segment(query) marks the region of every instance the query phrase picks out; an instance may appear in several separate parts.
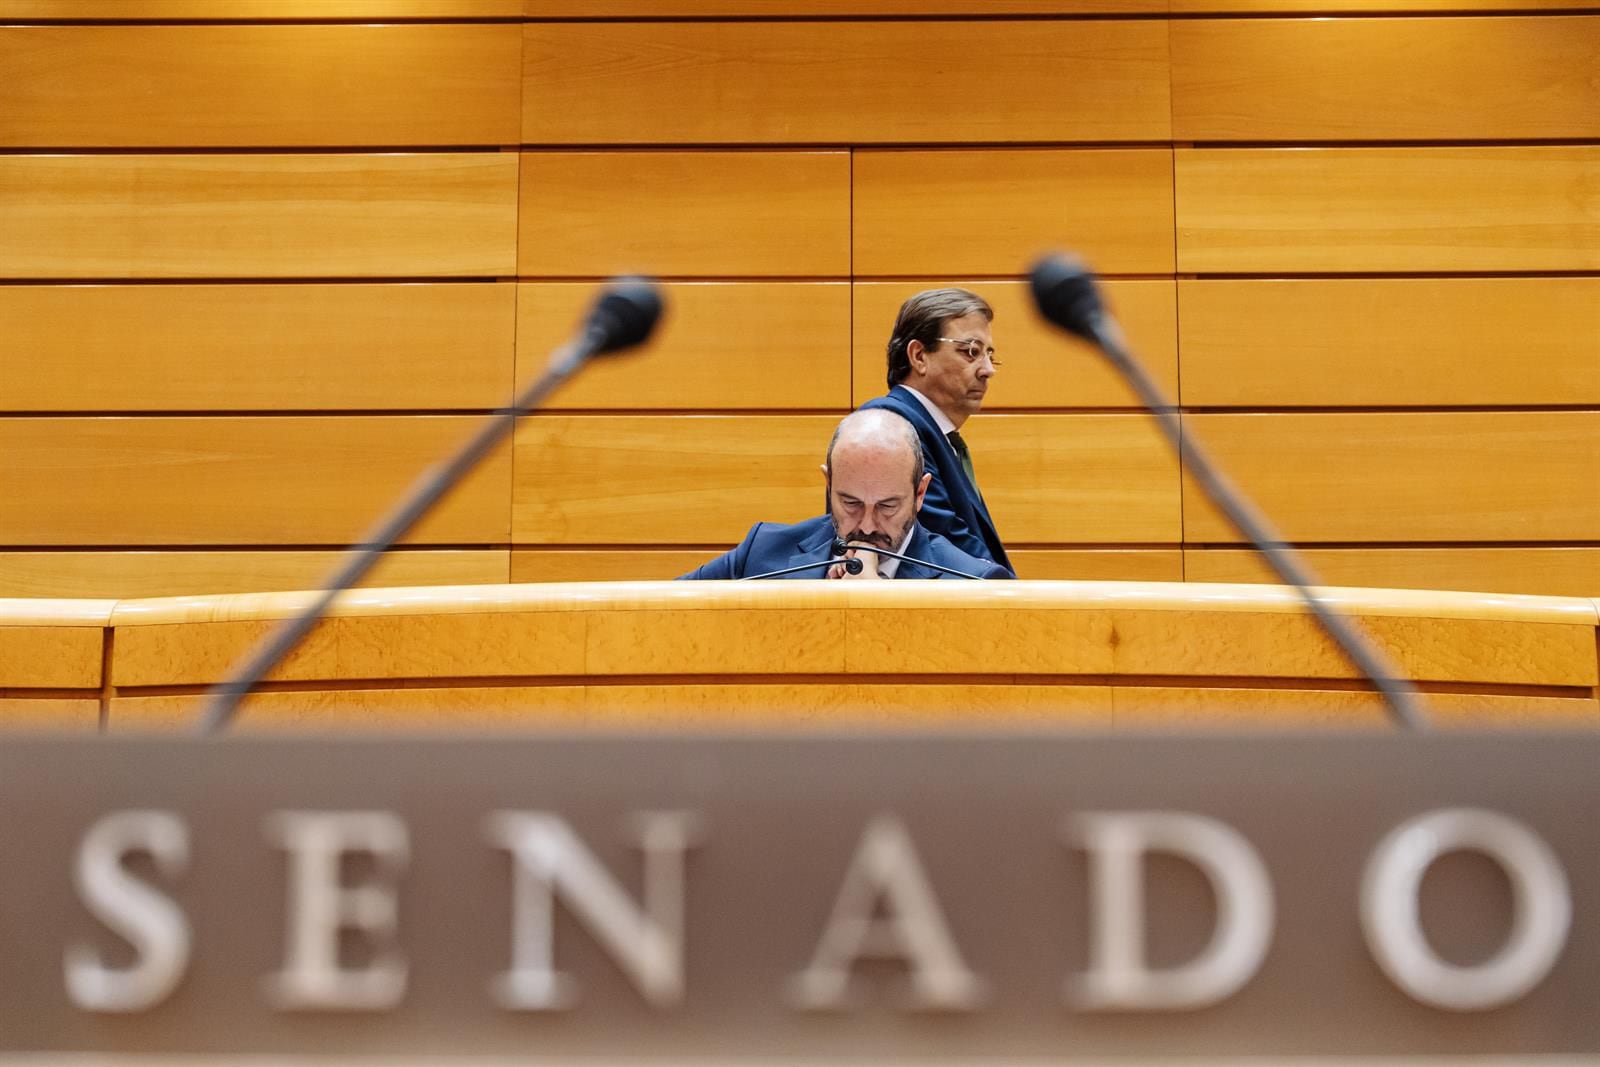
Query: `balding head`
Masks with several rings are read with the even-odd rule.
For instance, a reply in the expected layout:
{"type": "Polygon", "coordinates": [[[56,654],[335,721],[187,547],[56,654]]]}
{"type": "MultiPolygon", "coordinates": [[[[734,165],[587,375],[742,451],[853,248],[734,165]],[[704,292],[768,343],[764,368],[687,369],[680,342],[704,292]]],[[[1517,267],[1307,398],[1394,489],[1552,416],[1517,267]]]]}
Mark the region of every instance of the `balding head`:
{"type": "Polygon", "coordinates": [[[867,543],[893,549],[902,543],[921,506],[930,477],[925,473],[921,445],[915,429],[901,416],[886,409],[867,409],[850,414],[839,424],[831,440],[823,470],[827,492],[827,504],[837,535],[848,541],[867,543]]]}

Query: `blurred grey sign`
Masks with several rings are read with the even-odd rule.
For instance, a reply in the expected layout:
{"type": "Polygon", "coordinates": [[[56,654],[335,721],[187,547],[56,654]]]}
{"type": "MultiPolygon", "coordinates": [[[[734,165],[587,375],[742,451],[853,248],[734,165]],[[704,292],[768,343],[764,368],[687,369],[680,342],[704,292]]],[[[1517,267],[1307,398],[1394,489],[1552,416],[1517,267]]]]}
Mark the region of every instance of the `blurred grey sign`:
{"type": "Polygon", "coordinates": [[[0,745],[0,1052],[245,1053],[689,1061],[1056,1060],[1105,1055],[1156,1057],[1550,1054],[1600,1052],[1600,736],[1075,737],[1049,736],[536,737],[461,739],[9,740],[0,745]]]}

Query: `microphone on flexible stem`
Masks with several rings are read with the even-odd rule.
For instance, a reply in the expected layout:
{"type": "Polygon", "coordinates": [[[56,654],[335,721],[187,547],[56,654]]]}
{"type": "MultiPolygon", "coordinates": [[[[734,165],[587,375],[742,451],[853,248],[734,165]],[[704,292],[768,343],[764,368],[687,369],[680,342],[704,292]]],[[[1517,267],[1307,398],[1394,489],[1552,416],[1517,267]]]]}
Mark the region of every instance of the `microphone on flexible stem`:
{"type": "Polygon", "coordinates": [[[831,559],[803,564],[755,575],[746,576],[737,580],[750,581],[780,577],[814,569],[842,565],[849,574],[856,575],[862,572],[864,565],[862,560],[852,558],[848,559],[831,559]]]}
{"type": "Polygon", "coordinates": [[[950,575],[970,580],[985,581],[982,577],[870,545],[859,543],[853,545],[840,538],[835,538],[832,549],[834,553],[841,554],[853,548],[908,562],[950,575]]]}
{"type": "Polygon", "coordinates": [[[1415,687],[1401,676],[1386,655],[1368,641],[1348,619],[1334,611],[1313,589],[1314,580],[1298,555],[1254,505],[1218,471],[1191,431],[1184,431],[1177,411],[1122,341],[1121,331],[1105,310],[1091,274],[1081,264],[1061,256],[1051,256],[1036,264],[1031,274],[1032,293],[1040,314],[1054,325],[1095,345],[1130,383],[1180,457],[1182,468],[1196,479],[1213,502],[1266,559],[1283,582],[1293,587],[1346,656],[1384,696],[1394,720],[1413,731],[1428,728],[1415,687]]]}
{"type": "Polygon", "coordinates": [[[441,498],[511,432],[518,417],[538,406],[546,396],[592,356],[618,353],[642,344],[651,334],[664,309],[657,285],[643,278],[619,278],[607,284],[574,338],[555,352],[543,373],[505,408],[498,409],[452,457],[422,474],[398,505],[359,542],[351,547],[316,599],[296,615],[282,622],[224,681],[212,689],[201,722],[201,732],[214,733],[227,728],[243,698],[288,654],[327,610],[335,598],[368,574],[383,552],[413,528],[441,498]]]}

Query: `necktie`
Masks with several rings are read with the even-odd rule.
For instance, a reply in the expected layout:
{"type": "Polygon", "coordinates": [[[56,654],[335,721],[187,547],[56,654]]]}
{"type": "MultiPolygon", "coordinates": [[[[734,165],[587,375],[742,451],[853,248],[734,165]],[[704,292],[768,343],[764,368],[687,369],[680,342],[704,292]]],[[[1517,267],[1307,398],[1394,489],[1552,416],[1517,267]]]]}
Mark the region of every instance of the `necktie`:
{"type": "Polygon", "coordinates": [[[963,470],[973,488],[977,489],[974,466],[968,446],[958,431],[951,431],[947,436],[960,461],[963,470]]]}

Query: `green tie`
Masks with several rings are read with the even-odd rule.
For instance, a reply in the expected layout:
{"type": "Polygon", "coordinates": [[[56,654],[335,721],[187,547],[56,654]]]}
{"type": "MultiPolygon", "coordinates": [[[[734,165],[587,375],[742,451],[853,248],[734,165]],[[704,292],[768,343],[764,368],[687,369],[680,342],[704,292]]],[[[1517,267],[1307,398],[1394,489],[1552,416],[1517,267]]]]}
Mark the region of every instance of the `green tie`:
{"type": "Polygon", "coordinates": [[[959,459],[962,467],[972,487],[977,490],[974,466],[969,449],[958,431],[953,430],[947,436],[959,459]]]}

